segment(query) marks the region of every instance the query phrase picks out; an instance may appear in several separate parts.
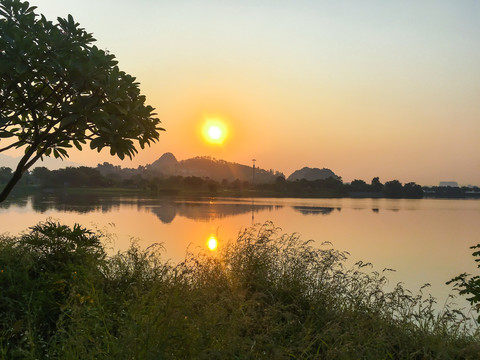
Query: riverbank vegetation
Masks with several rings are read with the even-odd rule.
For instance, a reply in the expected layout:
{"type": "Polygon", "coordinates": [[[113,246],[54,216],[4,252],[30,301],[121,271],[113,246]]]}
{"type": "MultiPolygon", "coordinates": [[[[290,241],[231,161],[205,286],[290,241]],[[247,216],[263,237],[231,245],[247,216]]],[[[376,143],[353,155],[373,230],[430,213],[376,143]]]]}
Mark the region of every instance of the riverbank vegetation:
{"type": "Polygon", "coordinates": [[[413,295],[399,284],[390,291],[386,289],[386,272],[372,272],[368,265],[358,262],[352,269],[345,266],[346,254],[333,249],[327,244],[318,249],[295,235],[283,235],[270,223],[243,230],[235,241],[219,245],[218,251],[189,254],[183,262],[176,265],[162,259],[161,244],[144,249],[134,245],[127,251],[111,255],[106,254],[107,235],[87,230],[77,225],[72,228],[52,222],[37,225],[19,237],[1,236],[0,248],[0,358],[16,359],[68,358],[73,359],[174,359],[178,358],[239,359],[251,358],[386,359],[477,359],[480,352],[479,335],[461,312],[446,307],[440,313],[434,310],[434,299],[420,295],[413,295]]]}
{"type": "MultiPolygon", "coordinates": [[[[283,177],[277,177],[274,183],[254,183],[237,179],[232,181],[227,180],[217,181],[206,177],[190,176],[173,176],[165,177],[153,175],[147,171],[139,175],[137,171],[129,175],[127,171],[122,176],[103,174],[97,168],[83,167],[69,167],[53,171],[43,167],[37,167],[33,171],[25,173],[19,184],[23,188],[31,191],[84,189],[82,191],[130,193],[134,192],[158,195],[188,195],[258,197],[336,197],[411,198],[416,199],[424,197],[439,198],[471,198],[480,197],[480,187],[452,187],[448,186],[428,187],[423,187],[412,182],[403,184],[396,180],[381,183],[378,177],[374,178],[370,183],[357,179],[349,183],[343,183],[341,179],[305,180],[288,181],[283,177]]],[[[0,184],[5,183],[11,175],[12,170],[3,166],[0,170],[0,184]]]]}

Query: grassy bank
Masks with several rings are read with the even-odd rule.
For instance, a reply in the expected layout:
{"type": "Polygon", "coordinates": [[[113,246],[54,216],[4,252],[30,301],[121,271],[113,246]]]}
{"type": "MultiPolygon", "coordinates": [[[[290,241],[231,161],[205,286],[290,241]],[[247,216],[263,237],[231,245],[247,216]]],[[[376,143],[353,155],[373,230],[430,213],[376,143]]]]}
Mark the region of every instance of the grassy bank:
{"type": "Polygon", "coordinates": [[[325,359],[477,359],[480,352],[479,336],[468,331],[469,322],[458,313],[447,308],[440,315],[433,310],[433,300],[412,295],[400,286],[389,292],[383,289],[387,279],[383,274],[368,272],[361,262],[351,269],[344,268],[345,254],[326,247],[318,249],[294,235],[282,235],[270,224],[244,230],[237,239],[215,252],[192,254],[181,264],[171,264],[161,259],[161,246],[155,246],[142,250],[135,246],[114,256],[107,256],[102,243],[107,240],[101,233],[94,233],[77,226],[72,228],[49,222],[38,225],[18,238],[2,237],[0,246],[0,357],[11,359],[61,358],[66,359],[180,359],[188,358],[223,359],[261,358],[266,359],[314,358],[325,359]]]}

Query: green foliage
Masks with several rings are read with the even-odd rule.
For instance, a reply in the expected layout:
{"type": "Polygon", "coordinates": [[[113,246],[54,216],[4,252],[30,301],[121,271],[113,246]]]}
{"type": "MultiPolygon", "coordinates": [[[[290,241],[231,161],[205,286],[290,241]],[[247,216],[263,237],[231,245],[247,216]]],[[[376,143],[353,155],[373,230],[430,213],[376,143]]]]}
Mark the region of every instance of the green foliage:
{"type": "Polygon", "coordinates": [[[1,346],[7,353],[9,358],[28,358],[44,352],[44,348],[54,340],[60,331],[66,331],[65,327],[58,327],[59,324],[67,324],[76,303],[90,299],[88,295],[90,285],[99,276],[104,265],[105,253],[97,235],[77,225],[72,228],[49,221],[35,226],[27,233],[16,239],[3,237],[0,243],[0,286],[2,290],[0,297],[0,332],[1,346]]]}
{"type": "Polygon", "coordinates": [[[8,141],[1,151],[13,148],[25,148],[25,153],[16,172],[17,178],[40,158],[47,156],[58,158],[68,157],[68,150],[74,146],[80,150],[88,141],[91,149],[101,150],[105,147],[110,148],[110,153],[121,158],[134,156],[137,152],[134,141],[142,148],[158,140],[161,128],[151,106],[145,105],[145,96],[141,95],[135,78],[119,70],[114,56],[94,45],[94,38],[77,24],[70,14],[67,19],[58,18],[56,24],[35,13],[35,8],[20,0],[2,0],[0,7],[0,104],[0,141],[8,141]]]}
{"type": "MultiPolygon", "coordinates": [[[[473,276],[463,273],[454,278],[446,283],[449,284],[454,283],[458,290],[461,295],[468,295],[467,299],[471,304],[476,306],[477,313],[479,313],[477,321],[480,323],[480,276],[478,275],[473,276]]],[[[470,248],[476,250],[471,254],[476,258],[475,262],[479,263],[478,268],[480,268],[480,244],[475,245],[470,248]]]]}
{"type": "Polygon", "coordinates": [[[71,228],[51,222],[34,226],[30,232],[16,238],[2,237],[0,244],[0,357],[28,359],[49,358],[88,359],[176,359],[180,358],[219,359],[279,359],[300,358],[333,359],[448,359],[453,358],[476,359],[480,350],[478,336],[468,333],[468,322],[458,313],[447,308],[440,312],[433,310],[434,299],[412,294],[398,285],[391,291],[385,291],[386,278],[383,273],[368,271],[369,264],[358,263],[352,268],[345,268],[346,254],[330,248],[328,243],[317,249],[296,235],[279,235],[279,230],[269,223],[242,231],[236,240],[221,245],[217,253],[203,251],[188,254],[182,263],[173,265],[160,259],[161,246],[155,245],[143,250],[134,244],[126,251],[107,257],[100,243],[105,237],[77,226],[71,228]]]}

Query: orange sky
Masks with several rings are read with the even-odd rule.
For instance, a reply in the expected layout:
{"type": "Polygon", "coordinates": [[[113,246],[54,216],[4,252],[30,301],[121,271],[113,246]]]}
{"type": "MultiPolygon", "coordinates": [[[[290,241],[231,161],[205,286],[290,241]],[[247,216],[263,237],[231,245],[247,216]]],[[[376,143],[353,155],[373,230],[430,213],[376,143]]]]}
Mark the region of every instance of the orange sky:
{"type": "Polygon", "coordinates": [[[258,166],[283,172],[287,175],[301,167],[328,167],[348,181],[358,178],[369,181],[376,175],[383,181],[396,179],[434,185],[443,180],[480,185],[480,24],[480,3],[472,1],[453,2],[449,1],[287,1],[277,0],[255,1],[155,1],[31,0],[49,19],[70,14],[98,40],[97,45],[115,54],[123,70],[137,77],[149,104],[156,108],[166,130],[158,144],[140,153],[133,161],[119,161],[107,153],[71,152],[71,161],[92,166],[104,161],[129,167],[151,163],[165,152],[172,152],[179,159],[202,155],[248,164],[256,157],[258,166]],[[229,136],[223,146],[210,145],[201,139],[201,124],[208,115],[223,118],[229,125],[229,136]]]}

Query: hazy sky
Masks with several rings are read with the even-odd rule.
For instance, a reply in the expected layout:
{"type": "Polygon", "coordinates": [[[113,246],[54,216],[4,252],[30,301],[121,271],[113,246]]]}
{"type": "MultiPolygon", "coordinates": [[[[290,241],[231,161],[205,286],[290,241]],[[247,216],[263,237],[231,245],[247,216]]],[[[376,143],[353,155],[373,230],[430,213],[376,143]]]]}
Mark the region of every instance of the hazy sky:
{"type": "Polygon", "coordinates": [[[259,167],[281,171],[288,175],[302,166],[328,167],[348,181],[358,178],[368,181],[378,175],[382,182],[394,179],[435,185],[443,179],[480,185],[480,2],[472,0],[456,1],[356,1],[283,1],[279,0],[233,1],[83,0],[31,0],[50,20],[70,14],[98,40],[97,45],[116,55],[121,69],[137,77],[149,104],[155,107],[166,130],[158,144],[138,154],[134,161],[119,162],[105,150],[99,155],[90,152],[72,153],[70,160],[89,165],[105,161],[130,167],[151,163],[166,151],[172,152],[180,159],[202,155],[248,164],[256,157],[259,167]],[[230,129],[230,135],[223,147],[208,145],[201,139],[200,126],[208,115],[225,119],[230,129]]]}

